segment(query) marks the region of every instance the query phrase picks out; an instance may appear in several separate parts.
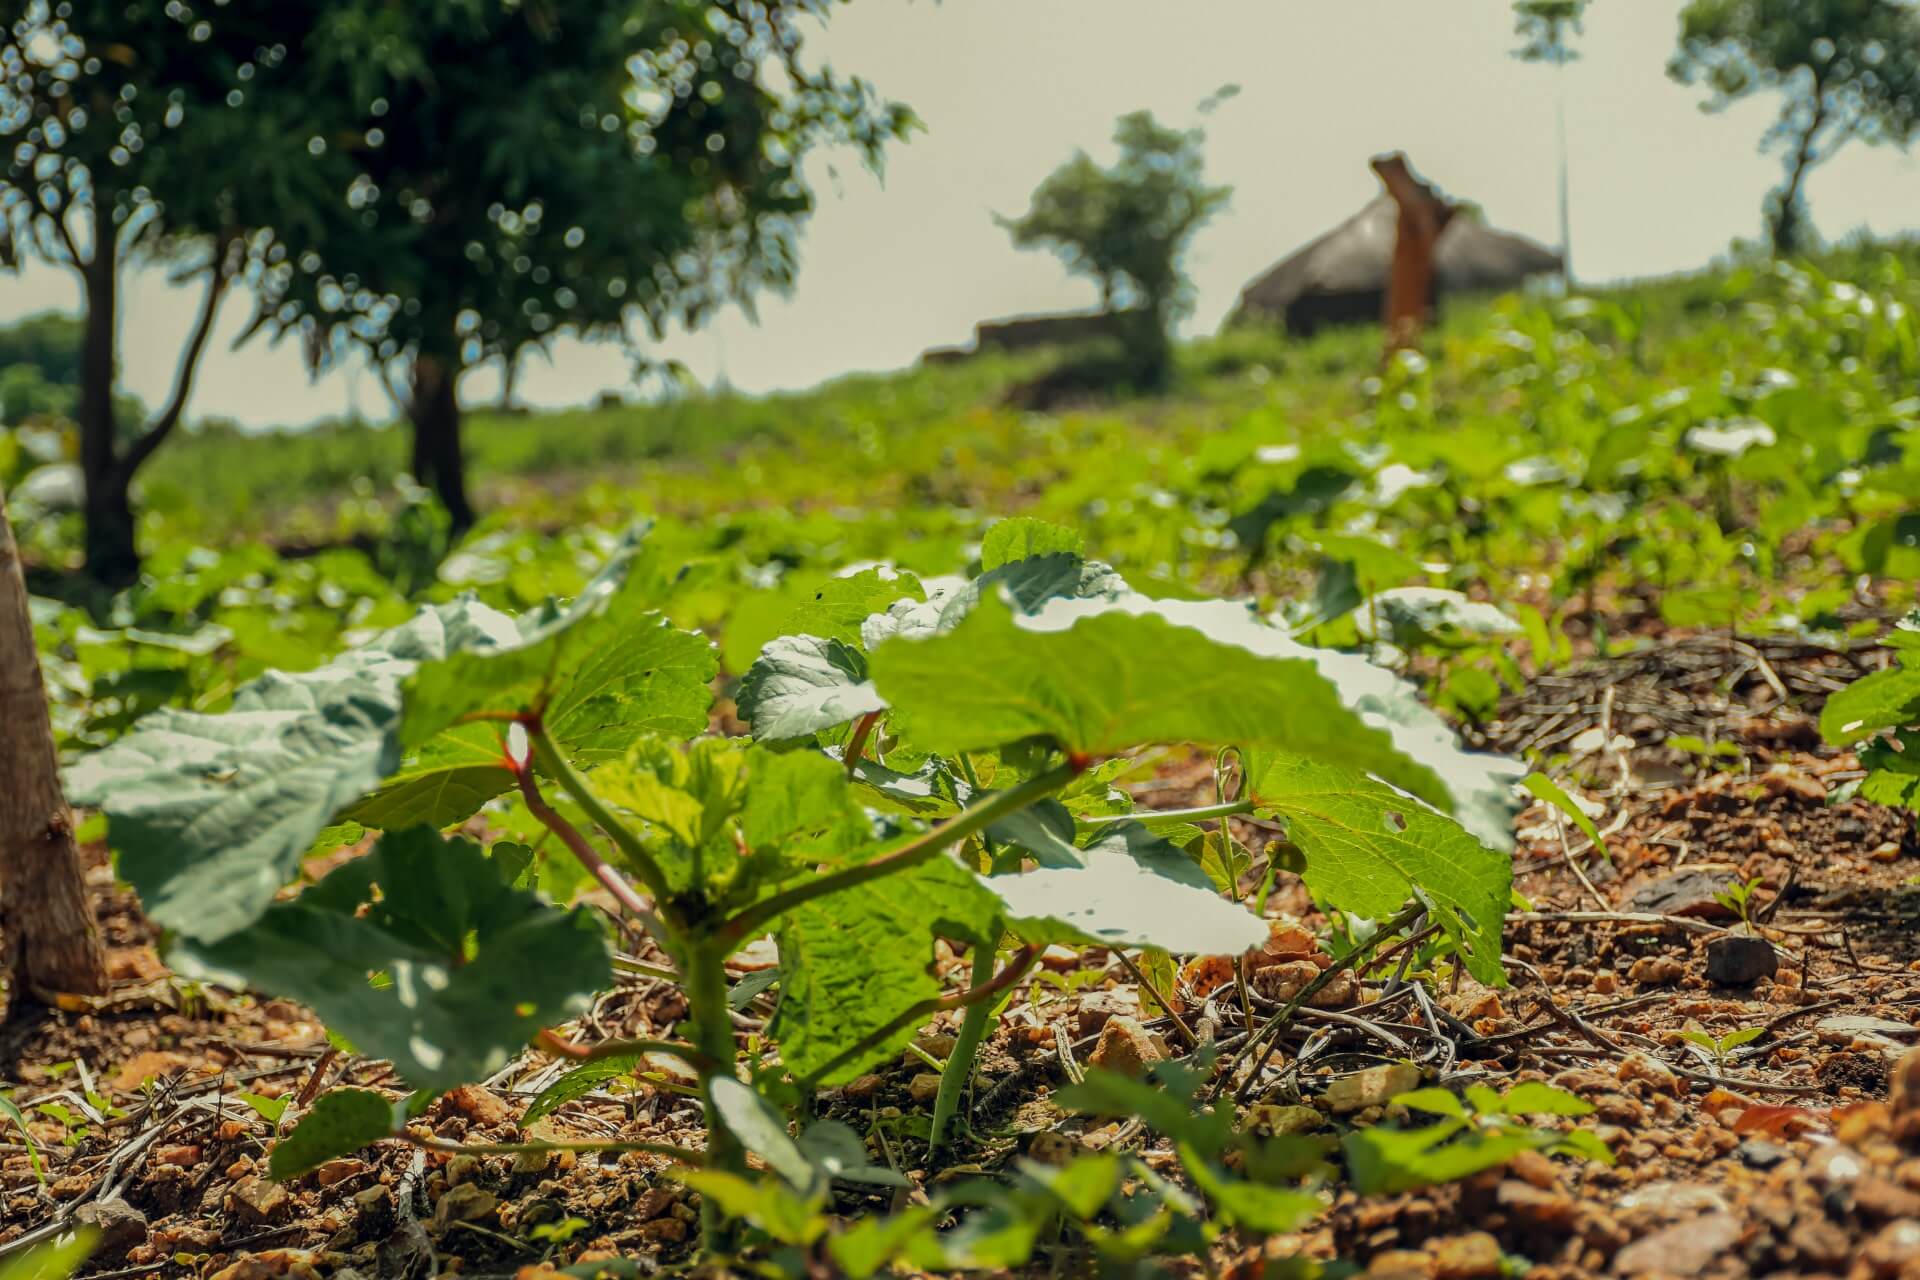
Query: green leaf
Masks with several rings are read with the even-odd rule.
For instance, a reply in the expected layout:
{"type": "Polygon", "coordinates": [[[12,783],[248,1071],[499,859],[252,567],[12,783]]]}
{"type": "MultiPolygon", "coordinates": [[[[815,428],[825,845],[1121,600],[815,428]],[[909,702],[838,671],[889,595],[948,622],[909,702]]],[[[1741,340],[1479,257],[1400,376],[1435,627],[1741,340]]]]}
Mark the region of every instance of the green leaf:
{"type": "Polygon", "coordinates": [[[645,528],[627,534],[597,575],[564,608],[552,605],[524,617],[514,642],[450,652],[424,664],[407,681],[401,735],[404,746],[416,748],[470,712],[542,709],[546,728],[558,740],[576,749],[615,755],[640,733],[651,731],[689,735],[704,728],[717,659],[703,637],[673,630],[663,615],[653,610],[663,592],[657,574],[637,570],[645,528]]]}
{"type": "Polygon", "coordinates": [[[1719,1039],[1718,1048],[1723,1053],[1755,1041],[1766,1033],[1765,1026],[1755,1026],[1736,1030],[1719,1039]]]}
{"type": "Polygon", "coordinates": [[[1318,1197],[1301,1192],[1277,1188],[1235,1178],[1214,1167],[1189,1146],[1181,1149],[1182,1162],[1197,1188],[1211,1199],[1221,1216],[1231,1225],[1246,1231],[1266,1235],[1276,1235],[1294,1231],[1318,1214],[1324,1206],[1318,1197]]]}
{"type": "Polygon", "coordinates": [[[957,589],[941,603],[937,630],[951,631],[985,598],[999,599],[1020,614],[1033,614],[1052,600],[1110,600],[1127,591],[1127,584],[1109,565],[1064,553],[1052,553],[1004,563],[957,589]]]}
{"type": "Polygon", "coordinates": [[[631,1053],[601,1058],[583,1063],[567,1071],[541,1091],[529,1105],[520,1122],[524,1129],[551,1114],[564,1104],[586,1096],[607,1083],[632,1074],[641,1064],[641,1054],[631,1053]]]}
{"type": "Polygon", "coordinates": [[[1391,1102],[1410,1109],[1464,1120],[1468,1117],[1466,1109],[1457,1096],[1444,1088],[1425,1088],[1393,1096],[1391,1102]]]}
{"type": "Polygon", "coordinates": [[[506,768],[501,725],[477,723],[450,728],[407,756],[372,793],[348,806],[342,816],[352,822],[381,830],[396,830],[415,825],[446,827],[467,819],[493,798],[515,787],[514,775],[506,768]]]}
{"type": "Polygon", "coordinates": [[[1336,908],[1377,920],[1395,914],[1417,890],[1430,905],[1434,920],[1459,948],[1469,973],[1489,985],[1505,982],[1499,961],[1503,919],[1510,899],[1512,871],[1510,858],[1483,845],[1454,821],[1376,779],[1333,764],[1279,755],[1263,760],[1261,772],[1247,775],[1258,813],[1284,818],[1289,836],[1306,854],[1305,880],[1315,894],[1336,908]]]}
{"type": "Polygon", "coordinates": [[[794,634],[769,641],[742,681],[736,696],[737,712],[750,724],[755,740],[777,742],[795,741],[851,721],[887,706],[867,677],[867,661],[860,650],[842,640],[794,634]]]}
{"type": "Polygon", "coordinates": [[[1500,1109],[1504,1114],[1516,1116],[1535,1114],[1576,1117],[1592,1114],[1595,1108],[1572,1093],[1537,1082],[1526,1082],[1510,1088],[1501,1098],[1500,1109]]]}
{"type": "Polygon", "coordinates": [[[798,1140],[798,1147],[811,1165],[822,1177],[873,1186],[908,1187],[912,1185],[904,1176],[889,1168],[873,1164],[859,1134],[848,1125],[835,1121],[819,1121],[808,1126],[798,1140]]]}
{"type": "Polygon", "coordinates": [[[291,1097],[270,1098],[256,1093],[242,1091],[234,1096],[260,1116],[270,1125],[277,1127],[292,1101],[291,1097]]]}
{"type": "Polygon", "coordinates": [[[26,1148],[30,1167],[38,1183],[45,1189],[47,1183],[39,1144],[27,1126],[26,1118],[17,1105],[8,1097],[0,1094],[0,1118],[9,1119],[17,1129],[26,1148]]]}
{"type": "MultiPolygon", "coordinates": [[[[1920,721],[1920,664],[1897,666],[1869,674],[1829,697],[1821,712],[1820,729],[1825,739],[1833,745],[1845,745],[1882,730],[1912,725],[1920,721]]],[[[1907,662],[1907,653],[1902,651],[1902,663],[1907,662]]]]}
{"type": "Polygon", "coordinates": [[[1920,809],[1920,732],[1902,730],[1864,745],[1858,751],[1861,767],[1869,771],[1858,787],[1858,794],[1868,800],[1892,807],[1920,809]]]}
{"type": "Polygon", "coordinates": [[[982,540],[980,556],[982,572],[989,572],[1005,564],[1035,557],[1061,553],[1079,557],[1084,553],[1084,538],[1078,531],[1030,517],[1017,517],[1000,520],[990,528],[982,540]]]}
{"type": "Polygon", "coordinates": [[[1362,637],[1370,639],[1386,639],[1399,648],[1410,650],[1429,648],[1453,649],[1467,646],[1486,636],[1519,634],[1523,628],[1493,605],[1476,602],[1458,591],[1426,587],[1401,587],[1377,593],[1354,615],[1362,637]]]}
{"type": "Polygon", "coordinates": [[[1264,923],[1244,908],[1219,896],[1207,874],[1186,854],[1135,821],[1104,825],[1084,850],[1084,866],[1050,868],[982,879],[981,883],[1000,900],[1009,928],[1030,941],[1075,942],[1121,947],[1148,946],[1182,954],[1235,954],[1265,941],[1268,931],[1264,923]]]}
{"type": "Polygon", "coordinates": [[[985,834],[994,841],[1014,846],[1030,855],[1044,868],[1084,867],[1087,855],[1074,843],[1076,827],[1073,813],[1056,800],[1044,799],[989,825],[985,834]]]}
{"type": "Polygon", "coordinates": [[[100,1232],[91,1228],[82,1228],[57,1236],[48,1243],[36,1246],[15,1257],[0,1260],[0,1280],[69,1280],[86,1261],[98,1243],[100,1232]]]}
{"type": "Polygon", "coordinates": [[[1439,792],[1437,777],[1395,751],[1387,737],[1342,707],[1332,687],[1304,659],[1265,659],[1154,615],[1057,601],[1040,618],[1017,619],[1002,602],[989,598],[951,632],[918,641],[889,640],[870,658],[874,684],[906,723],[914,744],[947,755],[992,748],[1034,737],[1051,737],[1071,752],[1109,755],[1143,743],[1186,742],[1233,744],[1288,741],[1301,751],[1422,777],[1429,791],[1439,792]]]}
{"type": "Polygon", "coordinates": [[[1196,1112],[1187,1101],[1172,1090],[1096,1067],[1087,1071],[1083,1080],[1056,1092],[1053,1100],[1064,1109],[1102,1118],[1138,1117],[1148,1127],[1211,1158],[1225,1149],[1232,1137],[1233,1121],[1229,1109],[1196,1112]]]}
{"type": "Polygon", "coordinates": [[[498,644],[513,632],[509,619],[483,606],[463,601],[421,611],[413,620],[315,670],[295,675],[272,671],[240,689],[229,712],[213,716],[162,708],[113,745],[82,760],[68,776],[70,799],[105,810],[120,873],[139,892],[145,912],[158,924],[193,939],[215,939],[244,928],[266,909],[282,886],[295,878],[314,838],[341,812],[400,766],[397,740],[401,682],[423,660],[437,659],[454,646],[498,644]]]}
{"type": "Polygon", "coordinates": [[[944,1206],[913,1205],[891,1215],[861,1217],[830,1236],[827,1242],[828,1253],[850,1280],[867,1280],[911,1245],[916,1237],[930,1234],[945,1212],[944,1206]]]}
{"type": "Polygon", "coordinates": [[[230,985],[248,985],[307,1004],[337,1033],[371,1056],[388,1058],[412,1084],[436,1090],[487,1077],[542,1029],[581,1012],[611,978],[607,944],[590,915],[548,907],[530,892],[510,888],[476,845],[463,839],[445,840],[429,828],[414,828],[384,836],[371,854],[342,865],[294,900],[273,906],[246,930],[213,943],[184,941],[169,954],[176,971],[230,985]],[[388,977],[379,985],[369,979],[376,971],[388,977]]]}
{"type": "Polygon", "coordinates": [[[1033,1160],[1020,1160],[1019,1168],[1024,1176],[1043,1187],[1064,1205],[1073,1219],[1090,1220],[1103,1209],[1119,1186],[1122,1169],[1119,1159],[1111,1155],[1093,1154],[1079,1157],[1062,1166],[1047,1165],[1033,1160]]]}
{"type": "Polygon", "coordinates": [[[752,1179],[716,1170],[687,1169],[674,1171],[673,1177],[700,1193],[703,1200],[715,1204],[726,1217],[747,1221],[780,1244],[796,1247],[807,1247],[827,1233],[833,1222],[823,1213],[819,1197],[802,1195],[780,1180],[769,1178],[752,1179]]]}
{"type": "Polygon", "coordinates": [[[728,821],[739,811],[746,781],[746,750],[742,744],[727,739],[704,738],[684,746],[657,738],[636,744],[623,762],[596,770],[592,776],[593,789],[605,799],[640,818],[688,851],[703,849],[725,833],[728,821]]]}
{"type": "Polygon", "coordinates": [[[818,1182],[815,1168],[789,1134],[786,1120],[753,1088],[730,1076],[713,1078],[708,1084],[714,1107],[725,1126],[746,1149],[756,1155],[797,1190],[808,1191],[818,1182]]]}
{"type": "Polygon", "coordinates": [[[1551,1146],[1560,1136],[1521,1128],[1493,1130],[1468,1129],[1465,1121],[1451,1120],[1430,1127],[1405,1131],[1381,1126],[1353,1130],[1342,1141],[1351,1185],[1362,1195],[1391,1194],[1459,1180],[1479,1171],[1504,1165],[1520,1152],[1551,1146]]]}
{"type": "Polygon", "coordinates": [[[1579,828],[1604,857],[1607,853],[1606,847],[1596,826],[1581,806],[1547,775],[1535,771],[1522,780],[1522,785],[1534,796],[1556,808],[1579,828]]]}
{"type": "Polygon", "coordinates": [[[808,601],[791,610],[780,630],[785,635],[809,635],[853,645],[861,644],[861,625],[872,615],[885,613],[896,601],[923,601],[926,596],[914,575],[875,568],[828,580],[808,601]]]}
{"type": "Polygon", "coordinates": [[[838,855],[870,832],[867,818],[856,802],[844,766],[824,754],[801,751],[779,753],[757,748],[748,752],[745,800],[741,810],[741,832],[750,850],[777,850],[794,861],[821,860],[838,855]]]}
{"type": "Polygon", "coordinates": [[[275,1181],[284,1181],[304,1174],[331,1160],[349,1155],[393,1134],[403,1122],[402,1105],[394,1103],[381,1094],[368,1090],[347,1088],[323,1094],[293,1128],[276,1142],[269,1156],[269,1174],[275,1181]]]}
{"type": "Polygon", "coordinates": [[[1605,1141],[1593,1132],[1582,1129],[1575,1129],[1559,1135],[1559,1140],[1546,1150],[1595,1161],[1608,1166],[1615,1165],[1615,1157],[1605,1141]]]}
{"type": "MultiPolygon", "coordinates": [[[[978,889],[975,877],[948,858],[938,859],[804,904],[781,917],[779,943],[783,974],[780,1001],[770,1030],[788,1070],[809,1079],[848,1046],[892,1020],[909,1006],[941,994],[941,983],[930,974],[935,930],[974,939],[989,935],[995,911],[992,898],[978,889]]],[[[834,1069],[820,1084],[842,1083],[902,1049],[919,1028],[908,1025],[834,1069]]]]}

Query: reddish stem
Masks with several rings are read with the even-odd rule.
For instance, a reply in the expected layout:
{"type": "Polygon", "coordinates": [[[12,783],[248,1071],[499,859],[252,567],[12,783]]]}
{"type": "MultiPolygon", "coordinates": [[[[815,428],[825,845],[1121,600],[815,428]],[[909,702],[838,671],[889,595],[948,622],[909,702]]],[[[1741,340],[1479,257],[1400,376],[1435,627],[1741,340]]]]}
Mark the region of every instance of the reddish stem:
{"type": "Polygon", "coordinates": [[[585,868],[601,883],[620,906],[635,917],[663,946],[667,939],[666,930],[651,906],[618,870],[602,859],[582,833],[545,801],[534,778],[530,760],[516,762],[508,759],[526,805],[535,818],[556,834],[585,868]]]}
{"type": "Polygon", "coordinates": [[[856,723],[844,756],[846,770],[851,775],[862,757],[866,744],[873,729],[884,712],[877,710],[863,714],[856,723]]]}

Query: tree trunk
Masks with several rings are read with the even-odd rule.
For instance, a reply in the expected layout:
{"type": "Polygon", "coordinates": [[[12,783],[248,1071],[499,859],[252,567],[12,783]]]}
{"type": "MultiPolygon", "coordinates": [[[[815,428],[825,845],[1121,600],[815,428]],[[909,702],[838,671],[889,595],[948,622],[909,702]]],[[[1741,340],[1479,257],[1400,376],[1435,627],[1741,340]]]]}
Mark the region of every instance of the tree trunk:
{"type": "Polygon", "coordinates": [[[130,476],[122,474],[118,456],[117,424],[113,400],[117,322],[117,241],[109,202],[102,201],[95,208],[91,258],[82,267],[85,308],[78,411],[81,465],[85,490],[84,510],[87,572],[96,580],[113,587],[129,586],[139,573],[134,521],[130,500],[130,476]]]}
{"type": "Polygon", "coordinates": [[[7,991],[102,994],[109,984],[98,928],[89,909],[70,814],[59,779],[57,759],[19,557],[0,494],[0,723],[6,726],[0,734],[0,977],[11,974],[11,988],[0,989],[0,1019],[5,1016],[7,991]]]}
{"type": "Polygon", "coordinates": [[[1785,183],[1769,195],[1767,211],[1768,228],[1773,254],[1778,257],[1790,255],[1802,249],[1806,223],[1806,209],[1802,193],[1807,174],[1816,161],[1818,135],[1827,123],[1828,115],[1824,94],[1825,82],[1816,77],[1813,88],[1814,110],[1789,163],[1785,183]]]}
{"type": "Polygon", "coordinates": [[[453,535],[460,536],[473,526],[475,515],[466,495],[461,437],[461,414],[457,399],[456,372],[437,357],[419,356],[414,360],[411,397],[407,410],[414,430],[413,461],[417,480],[432,487],[450,515],[453,535]]]}

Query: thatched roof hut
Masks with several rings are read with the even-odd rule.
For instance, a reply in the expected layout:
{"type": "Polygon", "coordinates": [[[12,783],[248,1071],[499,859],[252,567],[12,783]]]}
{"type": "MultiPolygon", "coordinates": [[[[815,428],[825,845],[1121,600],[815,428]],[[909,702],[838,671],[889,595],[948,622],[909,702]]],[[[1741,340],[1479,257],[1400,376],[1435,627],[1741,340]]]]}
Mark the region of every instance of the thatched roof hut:
{"type": "MultiPolygon", "coordinates": [[[[1247,286],[1228,324],[1239,325],[1280,322],[1291,333],[1306,334],[1333,324],[1379,322],[1382,314],[1396,235],[1397,213],[1392,197],[1382,194],[1351,218],[1278,263],[1247,286]]],[[[1499,292],[1519,287],[1529,278],[1559,271],[1560,256],[1527,238],[1489,228],[1475,217],[1456,217],[1441,235],[1436,248],[1436,291],[1440,294],[1499,292]]]]}

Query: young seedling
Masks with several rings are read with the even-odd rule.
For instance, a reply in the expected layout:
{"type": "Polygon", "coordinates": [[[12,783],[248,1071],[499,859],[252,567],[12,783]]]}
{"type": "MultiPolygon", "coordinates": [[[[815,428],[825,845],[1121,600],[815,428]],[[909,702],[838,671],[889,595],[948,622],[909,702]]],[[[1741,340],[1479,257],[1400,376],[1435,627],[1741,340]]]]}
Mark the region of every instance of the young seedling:
{"type": "Polygon", "coordinates": [[[1691,1027],[1681,1032],[1682,1039],[1709,1054],[1717,1071],[1724,1071],[1732,1051],[1757,1039],[1765,1034],[1765,1027],[1751,1027],[1739,1029],[1717,1038],[1709,1032],[1696,1027],[1691,1027]]]}
{"type": "Polygon", "coordinates": [[[1747,936],[1756,936],[1753,919],[1753,897],[1763,882],[1762,878],[1756,877],[1743,882],[1736,882],[1723,891],[1715,895],[1715,900],[1739,917],[1742,929],[1747,936]]]}

